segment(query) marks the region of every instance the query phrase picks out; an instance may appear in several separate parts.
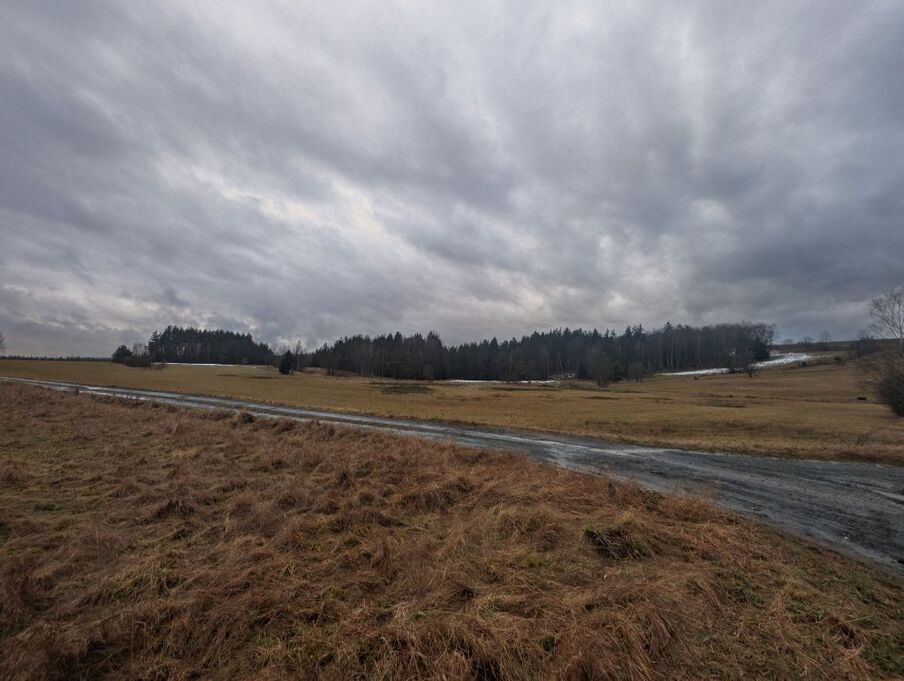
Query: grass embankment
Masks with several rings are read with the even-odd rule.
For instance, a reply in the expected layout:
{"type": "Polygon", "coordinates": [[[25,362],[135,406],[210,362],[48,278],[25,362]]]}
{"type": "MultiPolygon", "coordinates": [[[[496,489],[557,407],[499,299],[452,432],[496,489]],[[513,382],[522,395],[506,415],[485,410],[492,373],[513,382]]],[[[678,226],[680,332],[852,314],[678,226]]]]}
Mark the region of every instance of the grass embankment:
{"type": "Polygon", "coordinates": [[[544,466],[523,458],[323,425],[249,419],[1,385],[0,407],[0,677],[17,679],[86,678],[584,679],[893,678],[904,672],[904,616],[900,580],[817,547],[807,546],[695,500],[663,496],[632,486],[544,466]]]}
{"type": "Polygon", "coordinates": [[[854,364],[769,369],[749,378],[745,375],[722,375],[699,377],[655,377],[640,383],[620,383],[601,391],[590,384],[561,388],[496,384],[419,384],[355,378],[332,378],[314,372],[281,377],[274,368],[169,366],[163,371],[133,369],[104,362],[52,362],[0,360],[0,375],[227,396],[316,408],[409,418],[428,419],[577,434],[648,445],[784,456],[873,461],[904,465],[904,419],[896,418],[863,390],[854,364]]]}

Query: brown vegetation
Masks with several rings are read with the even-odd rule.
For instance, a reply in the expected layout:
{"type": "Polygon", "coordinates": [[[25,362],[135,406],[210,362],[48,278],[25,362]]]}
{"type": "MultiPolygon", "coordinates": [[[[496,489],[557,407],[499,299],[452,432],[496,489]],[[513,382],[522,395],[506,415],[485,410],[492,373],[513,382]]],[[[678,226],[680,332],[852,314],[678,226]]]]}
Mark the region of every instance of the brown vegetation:
{"type": "Polygon", "coordinates": [[[879,401],[887,406],[898,417],[904,416],[904,354],[897,347],[873,354],[861,362],[864,378],[864,382],[877,397],[879,401]]]}
{"type": "Polygon", "coordinates": [[[704,450],[815,458],[862,460],[904,465],[904,420],[898,419],[863,385],[857,361],[833,362],[830,354],[828,364],[763,370],[750,379],[745,375],[719,375],[699,377],[657,377],[640,382],[622,382],[601,390],[589,382],[558,387],[496,384],[411,383],[386,380],[329,377],[315,372],[282,377],[274,368],[181,366],[170,365],[163,371],[154,372],[98,362],[53,362],[0,360],[0,375],[245,398],[260,401],[393,417],[437,420],[583,435],[640,444],[704,450]]]}
{"type": "Polygon", "coordinates": [[[801,544],[694,500],[663,496],[601,478],[553,469],[523,458],[329,426],[116,402],[2,384],[0,404],[0,675],[6,678],[443,678],[448,679],[891,678],[904,672],[904,619],[899,581],[829,552],[801,544]]]}

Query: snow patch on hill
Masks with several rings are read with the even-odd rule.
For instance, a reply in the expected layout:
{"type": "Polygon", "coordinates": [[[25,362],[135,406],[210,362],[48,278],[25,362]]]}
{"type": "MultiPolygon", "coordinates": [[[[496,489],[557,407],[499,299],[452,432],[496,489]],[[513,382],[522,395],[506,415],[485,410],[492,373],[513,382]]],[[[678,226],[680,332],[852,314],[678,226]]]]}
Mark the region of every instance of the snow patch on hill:
{"type": "MultiPolygon", "coordinates": [[[[772,359],[753,364],[756,369],[762,369],[808,361],[815,359],[813,355],[805,353],[776,353],[772,359]]],[[[677,372],[664,374],[670,376],[695,376],[710,375],[728,373],[729,368],[714,368],[707,369],[677,372]]]]}

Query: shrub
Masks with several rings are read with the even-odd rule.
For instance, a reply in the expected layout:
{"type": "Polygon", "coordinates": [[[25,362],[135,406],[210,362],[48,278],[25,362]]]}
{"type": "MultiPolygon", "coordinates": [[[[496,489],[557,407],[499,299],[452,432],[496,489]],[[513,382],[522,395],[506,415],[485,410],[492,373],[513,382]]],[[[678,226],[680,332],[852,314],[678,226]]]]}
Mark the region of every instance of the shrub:
{"type": "Polygon", "coordinates": [[[891,371],[880,378],[877,384],[877,393],[880,401],[890,407],[897,416],[904,416],[904,371],[900,368],[896,371],[891,371]]]}
{"type": "Polygon", "coordinates": [[[904,416],[904,354],[895,350],[889,350],[869,357],[864,366],[868,380],[880,402],[888,406],[898,416],[904,416]]]}
{"type": "Polygon", "coordinates": [[[151,359],[149,355],[145,354],[137,354],[132,353],[122,362],[127,366],[137,368],[149,368],[151,365],[151,359]]]}

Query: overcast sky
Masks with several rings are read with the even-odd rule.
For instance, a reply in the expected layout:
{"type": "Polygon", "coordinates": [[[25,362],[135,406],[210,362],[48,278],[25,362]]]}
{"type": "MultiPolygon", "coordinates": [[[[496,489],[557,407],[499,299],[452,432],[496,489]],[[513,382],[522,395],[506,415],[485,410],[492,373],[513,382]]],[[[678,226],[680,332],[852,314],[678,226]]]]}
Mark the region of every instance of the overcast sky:
{"type": "Polygon", "coordinates": [[[106,354],[170,323],[247,330],[270,342],[302,340],[309,346],[344,334],[435,329],[449,343],[561,326],[609,327],[750,320],[777,323],[781,337],[830,331],[835,338],[850,337],[867,324],[866,300],[904,282],[904,2],[626,2],[282,3],[50,2],[9,0],[0,4],[0,325],[9,353],[106,354]]]}

